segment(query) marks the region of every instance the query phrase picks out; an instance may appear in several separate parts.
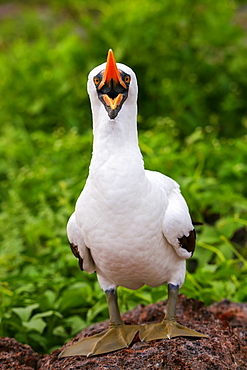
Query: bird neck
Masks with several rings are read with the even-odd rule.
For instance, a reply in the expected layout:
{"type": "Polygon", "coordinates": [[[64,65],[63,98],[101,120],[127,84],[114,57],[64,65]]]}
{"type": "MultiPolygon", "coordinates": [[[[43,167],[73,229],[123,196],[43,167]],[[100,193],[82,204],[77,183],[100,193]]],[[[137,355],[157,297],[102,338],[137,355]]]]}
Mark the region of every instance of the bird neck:
{"type": "Polygon", "coordinates": [[[104,155],[108,156],[112,155],[116,156],[120,155],[129,151],[130,153],[135,151],[141,153],[138,144],[138,138],[136,116],[135,112],[131,113],[123,109],[115,119],[110,119],[107,114],[100,114],[97,116],[93,115],[93,133],[94,137],[93,144],[93,156],[98,156],[102,157],[104,155]]]}
{"type": "Polygon", "coordinates": [[[109,178],[116,177],[116,178],[129,179],[140,178],[144,176],[144,166],[142,157],[138,143],[137,124],[135,115],[126,113],[117,116],[115,120],[112,120],[102,114],[96,118],[94,115],[93,130],[94,135],[93,146],[93,153],[89,173],[90,178],[97,178],[98,181],[103,175],[103,179],[106,173],[109,178]]]}

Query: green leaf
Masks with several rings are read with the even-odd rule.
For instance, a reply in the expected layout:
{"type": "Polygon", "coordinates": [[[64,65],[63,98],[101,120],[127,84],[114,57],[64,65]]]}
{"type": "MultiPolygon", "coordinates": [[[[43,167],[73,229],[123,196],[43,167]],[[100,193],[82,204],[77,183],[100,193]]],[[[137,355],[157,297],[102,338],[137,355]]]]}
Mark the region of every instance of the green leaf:
{"type": "Polygon", "coordinates": [[[28,322],[23,322],[23,326],[27,328],[29,332],[30,331],[36,331],[40,333],[41,334],[43,333],[44,329],[47,325],[45,321],[43,319],[39,318],[33,318],[28,322]]]}
{"type": "Polygon", "coordinates": [[[71,335],[74,335],[78,333],[86,327],[86,321],[81,318],[81,316],[75,315],[74,315],[66,319],[66,324],[68,324],[71,328],[71,335]]]}
{"type": "Polygon", "coordinates": [[[58,326],[54,328],[52,332],[53,334],[54,335],[59,336],[63,338],[67,338],[67,333],[63,326],[58,326]]]}
{"type": "Polygon", "coordinates": [[[43,312],[35,314],[32,318],[32,319],[36,319],[41,318],[53,316],[53,315],[59,317],[57,318],[62,318],[63,316],[58,312],[50,310],[50,311],[43,312]]]}
{"type": "Polygon", "coordinates": [[[28,322],[34,309],[36,309],[40,306],[36,303],[31,305],[24,307],[15,307],[11,310],[14,312],[18,315],[23,322],[28,322]]]}

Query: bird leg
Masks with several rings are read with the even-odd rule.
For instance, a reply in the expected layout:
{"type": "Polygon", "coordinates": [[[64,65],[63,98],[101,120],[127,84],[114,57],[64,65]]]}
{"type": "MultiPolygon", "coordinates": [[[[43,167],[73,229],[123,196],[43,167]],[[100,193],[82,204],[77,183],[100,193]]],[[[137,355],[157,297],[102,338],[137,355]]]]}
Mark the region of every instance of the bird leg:
{"type": "Polygon", "coordinates": [[[171,285],[173,284],[168,284],[168,298],[167,309],[166,314],[163,320],[159,323],[150,324],[146,324],[142,325],[139,331],[139,336],[142,341],[149,341],[157,339],[170,338],[168,339],[178,336],[203,337],[207,337],[207,335],[202,334],[179,324],[176,320],[176,308],[179,286],[171,285]]]}
{"type": "Polygon", "coordinates": [[[109,310],[110,320],[110,324],[108,329],[102,332],[89,337],[84,338],[80,341],[66,348],[61,352],[60,357],[72,356],[77,355],[83,355],[88,357],[101,354],[110,352],[124,348],[128,347],[133,340],[136,334],[139,330],[140,326],[136,325],[125,325],[121,318],[117,298],[117,292],[115,289],[105,290],[109,310]]]}

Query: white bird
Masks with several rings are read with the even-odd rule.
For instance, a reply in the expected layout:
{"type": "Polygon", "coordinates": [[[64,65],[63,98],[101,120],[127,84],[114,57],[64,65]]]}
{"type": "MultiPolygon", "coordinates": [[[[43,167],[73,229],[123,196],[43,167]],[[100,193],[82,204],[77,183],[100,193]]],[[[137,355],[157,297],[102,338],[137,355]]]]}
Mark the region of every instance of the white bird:
{"type": "Polygon", "coordinates": [[[75,211],[70,218],[67,227],[67,231],[72,250],[79,261],[81,269],[91,273],[96,272],[100,285],[106,294],[110,317],[110,326],[106,331],[84,339],[65,349],[60,356],[84,355],[90,356],[112,351],[129,346],[138,331],[141,340],[149,341],[154,339],[169,338],[177,336],[187,336],[206,337],[204,335],[178,324],[175,318],[175,314],[178,291],[184,281],[186,268],[186,259],[192,256],[195,246],[195,233],[186,202],[180,192],[179,185],[172,179],[158,172],[145,170],[142,156],[138,145],[137,126],[137,81],[134,72],[124,64],[115,63],[113,51],[109,49],[107,62],[93,69],[89,74],[87,87],[90,98],[93,120],[93,152],[87,180],[85,186],[76,203],[75,211]],[[117,287],[121,286],[131,289],[138,289],[145,284],[152,287],[159,286],[168,283],[168,305],[165,317],[160,323],[140,325],[125,325],[120,316],[117,300],[117,287]]]}

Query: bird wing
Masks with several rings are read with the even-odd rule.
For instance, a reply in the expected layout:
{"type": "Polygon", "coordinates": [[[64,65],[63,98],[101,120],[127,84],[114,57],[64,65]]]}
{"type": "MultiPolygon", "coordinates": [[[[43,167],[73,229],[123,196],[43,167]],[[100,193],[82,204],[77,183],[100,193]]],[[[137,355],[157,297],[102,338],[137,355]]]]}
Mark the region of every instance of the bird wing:
{"type": "Polygon", "coordinates": [[[85,244],[79,227],[77,223],[75,213],[73,213],[69,219],[67,226],[67,233],[71,249],[76,258],[78,258],[79,262],[79,265],[82,271],[84,270],[88,272],[88,273],[92,273],[96,270],[94,261],[91,255],[90,251],[85,244]]]}
{"type": "Polygon", "coordinates": [[[190,258],[194,252],[196,235],[195,232],[186,202],[181,193],[179,185],[172,179],[158,172],[145,170],[146,176],[151,182],[156,184],[159,188],[165,192],[167,197],[167,207],[166,207],[163,225],[163,233],[168,242],[173,246],[176,252],[181,258],[186,259],[190,258]]]}

